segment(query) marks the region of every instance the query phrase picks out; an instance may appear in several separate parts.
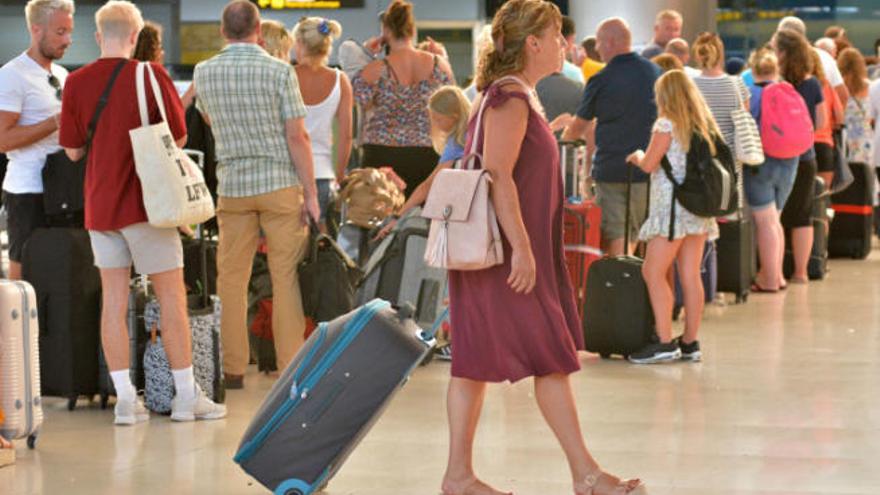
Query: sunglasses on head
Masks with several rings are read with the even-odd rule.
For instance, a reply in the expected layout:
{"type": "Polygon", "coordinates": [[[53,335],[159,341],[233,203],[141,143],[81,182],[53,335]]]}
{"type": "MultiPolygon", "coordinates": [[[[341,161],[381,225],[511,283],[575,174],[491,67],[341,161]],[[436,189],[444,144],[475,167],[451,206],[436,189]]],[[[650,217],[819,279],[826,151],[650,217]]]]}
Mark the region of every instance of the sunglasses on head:
{"type": "Polygon", "coordinates": [[[54,75],[50,74],[48,77],[48,81],[51,86],[56,90],[56,95],[55,93],[56,98],[60,101],[62,100],[62,92],[63,90],[60,81],[54,75]]]}

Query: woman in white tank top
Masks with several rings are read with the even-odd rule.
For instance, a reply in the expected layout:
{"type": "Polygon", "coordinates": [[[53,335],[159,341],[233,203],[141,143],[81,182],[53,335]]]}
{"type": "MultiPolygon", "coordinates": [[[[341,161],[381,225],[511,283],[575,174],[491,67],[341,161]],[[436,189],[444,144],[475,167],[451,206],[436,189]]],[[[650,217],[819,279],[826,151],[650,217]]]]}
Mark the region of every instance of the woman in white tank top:
{"type": "Polygon", "coordinates": [[[338,182],[343,176],[350,157],[352,142],[352,88],[348,78],[343,72],[328,67],[327,62],[334,39],[341,35],[342,29],[338,22],[317,17],[308,17],[301,20],[294,28],[294,50],[297,62],[296,71],[300,89],[307,111],[305,122],[311,140],[322,221],[326,220],[327,207],[335,195],[338,182]],[[337,126],[336,159],[334,164],[333,157],[333,130],[334,122],[337,126]]]}

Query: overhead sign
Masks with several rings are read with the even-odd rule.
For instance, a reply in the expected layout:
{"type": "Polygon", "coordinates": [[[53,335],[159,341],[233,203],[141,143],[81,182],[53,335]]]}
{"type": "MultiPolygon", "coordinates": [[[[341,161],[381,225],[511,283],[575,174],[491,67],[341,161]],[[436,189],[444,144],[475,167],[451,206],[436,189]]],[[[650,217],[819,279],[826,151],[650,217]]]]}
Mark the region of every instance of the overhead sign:
{"type": "Polygon", "coordinates": [[[289,9],[328,9],[351,8],[360,8],[364,7],[364,0],[251,0],[261,8],[266,9],[280,10],[289,9]]]}

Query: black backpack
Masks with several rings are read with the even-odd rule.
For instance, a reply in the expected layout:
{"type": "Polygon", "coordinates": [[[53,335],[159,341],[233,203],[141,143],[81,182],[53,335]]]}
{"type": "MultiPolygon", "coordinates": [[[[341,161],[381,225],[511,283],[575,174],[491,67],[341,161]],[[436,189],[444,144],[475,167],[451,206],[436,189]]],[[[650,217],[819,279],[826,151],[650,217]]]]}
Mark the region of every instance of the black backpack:
{"type": "MultiPolygon", "coordinates": [[[[713,157],[708,142],[699,134],[695,133],[692,137],[687,157],[686,175],[682,183],[678,183],[673,176],[671,164],[664,155],[661,164],[666,176],[673,185],[674,198],[686,209],[695,215],[702,217],[714,217],[725,216],[738,210],[738,195],[736,165],[730,149],[719,135],[714,137],[716,152],[713,157]]],[[[675,200],[670,209],[669,239],[674,240],[675,200]]]]}

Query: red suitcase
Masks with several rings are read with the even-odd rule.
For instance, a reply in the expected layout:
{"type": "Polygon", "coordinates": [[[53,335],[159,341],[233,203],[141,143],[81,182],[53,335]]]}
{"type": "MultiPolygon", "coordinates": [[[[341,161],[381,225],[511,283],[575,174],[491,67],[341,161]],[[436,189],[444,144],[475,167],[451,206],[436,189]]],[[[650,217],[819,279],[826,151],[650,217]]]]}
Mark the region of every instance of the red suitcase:
{"type": "Polygon", "coordinates": [[[585,200],[579,203],[566,202],[564,209],[564,238],[566,262],[578,304],[579,311],[582,317],[586,294],[587,282],[587,275],[591,264],[602,256],[600,227],[601,221],[601,209],[591,200],[585,200]]]}

